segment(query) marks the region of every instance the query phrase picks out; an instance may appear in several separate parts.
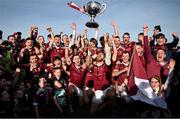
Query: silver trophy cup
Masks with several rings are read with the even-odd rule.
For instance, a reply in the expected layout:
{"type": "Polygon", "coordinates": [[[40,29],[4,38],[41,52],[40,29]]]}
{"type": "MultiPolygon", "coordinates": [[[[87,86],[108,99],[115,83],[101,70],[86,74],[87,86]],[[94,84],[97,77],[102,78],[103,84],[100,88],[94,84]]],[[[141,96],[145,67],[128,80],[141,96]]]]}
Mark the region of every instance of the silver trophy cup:
{"type": "Polygon", "coordinates": [[[85,12],[85,14],[86,14],[92,19],[86,23],[86,26],[90,28],[96,28],[100,25],[96,22],[94,21],[96,20],[94,20],[96,16],[97,16],[103,13],[106,8],[106,4],[104,3],[102,4],[96,1],[92,1],[88,2],[85,6],[84,4],[83,8],[85,12]]]}

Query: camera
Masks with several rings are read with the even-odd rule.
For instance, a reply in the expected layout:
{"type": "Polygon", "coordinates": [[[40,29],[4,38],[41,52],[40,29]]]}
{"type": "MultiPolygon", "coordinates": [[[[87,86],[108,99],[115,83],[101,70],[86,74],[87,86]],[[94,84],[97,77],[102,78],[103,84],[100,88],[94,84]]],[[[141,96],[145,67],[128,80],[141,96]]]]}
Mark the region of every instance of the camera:
{"type": "Polygon", "coordinates": [[[161,27],[162,26],[158,25],[154,27],[154,29],[159,31],[160,33],[161,31],[161,27]]]}

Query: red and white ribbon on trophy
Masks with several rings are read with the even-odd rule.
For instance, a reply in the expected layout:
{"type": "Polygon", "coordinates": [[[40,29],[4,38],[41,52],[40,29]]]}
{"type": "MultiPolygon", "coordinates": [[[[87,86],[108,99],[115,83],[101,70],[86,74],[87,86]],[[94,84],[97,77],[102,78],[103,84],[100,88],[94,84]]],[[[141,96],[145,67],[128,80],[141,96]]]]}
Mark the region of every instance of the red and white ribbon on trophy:
{"type": "Polygon", "coordinates": [[[67,3],[69,7],[70,7],[79,11],[82,13],[85,13],[84,9],[79,6],[71,1],[72,2],[67,3]]]}

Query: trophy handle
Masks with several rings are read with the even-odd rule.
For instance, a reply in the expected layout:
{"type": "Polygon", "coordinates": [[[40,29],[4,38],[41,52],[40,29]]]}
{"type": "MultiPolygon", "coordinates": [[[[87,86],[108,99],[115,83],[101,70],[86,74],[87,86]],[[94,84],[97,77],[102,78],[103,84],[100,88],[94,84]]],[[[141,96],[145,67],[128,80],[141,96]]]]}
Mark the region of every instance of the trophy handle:
{"type": "Polygon", "coordinates": [[[107,4],[106,6],[106,3],[102,3],[101,5],[100,12],[95,16],[98,16],[104,12],[106,8],[107,4]]]}
{"type": "Polygon", "coordinates": [[[84,4],[83,7],[84,12],[83,13],[89,16],[89,14],[87,12],[86,6],[84,4]]]}

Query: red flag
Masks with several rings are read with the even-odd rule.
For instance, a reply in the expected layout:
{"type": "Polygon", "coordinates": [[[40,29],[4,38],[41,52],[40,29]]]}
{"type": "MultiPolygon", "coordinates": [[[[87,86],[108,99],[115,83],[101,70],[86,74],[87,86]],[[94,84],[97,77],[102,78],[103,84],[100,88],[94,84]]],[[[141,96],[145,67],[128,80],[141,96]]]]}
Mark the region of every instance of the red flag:
{"type": "Polygon", "coordinates": [[[142,59],[143,61],[144,59],[142,56],[141,59],[138,55],[136,50],[134,48],[132,59],[132,64],[131,68],[130,73],[128,84],[128,88],[130,95],[135,95],[137,93],[138,89],[136,85],[135,86],[135,82],[134,78],[135,76],[139,78],[141,78],[147,80],[147,76],[146,73],[145,68],[142,63],[142,59]]]}
{"type": "Polygon", "coordinates": [[[146,103],[156,106],[166,109],[167,109],[167,105],[165,101],[162,97],[157,96],[154,92],[151,87],[148,78],[149,80],[147,73],[148,75],[146,68],[143,64],[142,57],[138,56],[137,52],[134,48],[132,59],[132,65],[131,67],[129,80],[128,85],[128,89],[131,96],[134,100],[139,100],[146,103]]]}
{"type": "Polygon", "coordinates": [[[81,12],[84,13],[84,10],[76,4],[71,1],[72,2],[68,3],[67,2],[68,6],[81,12]]]}

